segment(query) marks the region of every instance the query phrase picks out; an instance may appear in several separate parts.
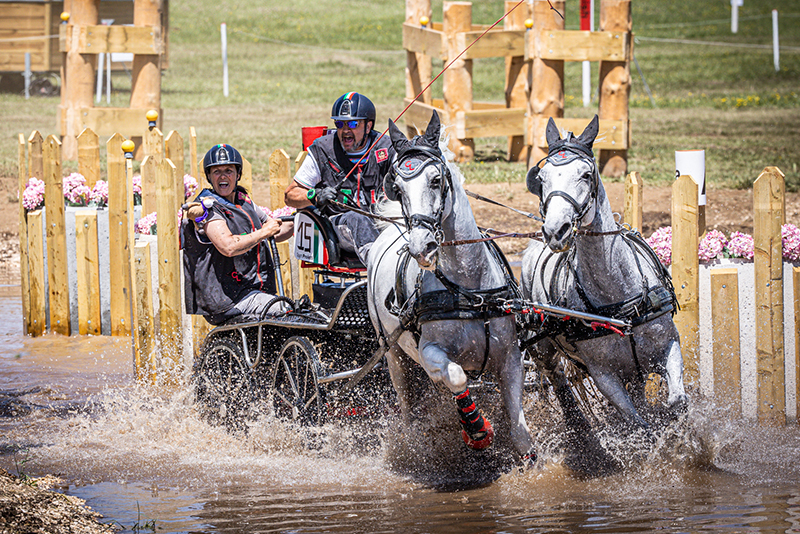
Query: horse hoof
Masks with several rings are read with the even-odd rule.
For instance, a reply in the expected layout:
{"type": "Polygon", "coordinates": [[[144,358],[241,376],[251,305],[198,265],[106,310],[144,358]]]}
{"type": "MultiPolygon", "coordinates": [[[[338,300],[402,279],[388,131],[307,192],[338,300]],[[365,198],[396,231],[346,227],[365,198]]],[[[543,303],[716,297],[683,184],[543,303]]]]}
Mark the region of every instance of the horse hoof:
{"type": "Polygon", "coordinates": [[[484,416],[484,424],[480,430],[471,434],[469,434],[466,430],[462,430],[462,438],[467,446],[476,450],[482,450],[488,448],[493,443],[494,433],[491,423],[484,416]]]}

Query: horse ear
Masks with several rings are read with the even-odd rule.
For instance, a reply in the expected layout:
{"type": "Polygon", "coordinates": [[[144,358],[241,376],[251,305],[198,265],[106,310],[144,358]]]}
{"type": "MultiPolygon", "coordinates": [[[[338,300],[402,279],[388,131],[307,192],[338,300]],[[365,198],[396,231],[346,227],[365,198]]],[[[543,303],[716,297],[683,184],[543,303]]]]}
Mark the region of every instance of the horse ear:
{"type": "Polygon", "coordinates": [[[589,147],[592,147],[598,133],[599,129],[599,120],[596,114],[581,134],[577,139],[580,143],[585,145],[589,147]]]}
{"type": "Polygon", "coordinates": [[[424,135],[425,144],[426,144],[434,148],[439,148],[440,130],[440,119],[437,111],[433,110],[431,119],[428,124],[426,131],[424,135]]]}
{"type": "Polygon", "coordinates": [[[407,138],[399,129],[395,124],[392,119],[389,119],[389,132],[391,141],[396,153],[400,154],[405,151],[406,148],[410,143],[407,138]]]}
{"type": "Polygon", "coordinates": [[[561,140],[560,133],[552,117],[550,117],[547,124],[546,131],[546,139],[548,143],[548,146],[552,146],[556,142],[561,140]]]}
{"type": "Polygon", "coordinates": [[[529,169],[526,178],[526,185],[529,191],[533,194],[540,198],[541,198],[541,193],[542,187],[541,180],[538,176],[540,169],[537,164],[529,169]]]}

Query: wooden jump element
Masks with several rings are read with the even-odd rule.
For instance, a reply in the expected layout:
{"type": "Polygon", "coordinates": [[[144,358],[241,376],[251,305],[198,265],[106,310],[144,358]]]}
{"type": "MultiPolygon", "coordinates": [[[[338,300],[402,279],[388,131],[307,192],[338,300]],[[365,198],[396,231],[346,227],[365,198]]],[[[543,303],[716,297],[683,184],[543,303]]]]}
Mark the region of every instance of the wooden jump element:
{"type": "MultiPolygon", "coordinates": [[[[413,103],[404,116],[407,128],[411,133],[428,122],[433,109],[437,110],[446,124],[452,125],[451,148],[462,161],[471,159],[474,153],[473,139],[482,137],[509,136],[509,160],[519,161],[525,157],[531,165],[548,154],[545,132],[548,119],[552,117],[561,130],[582,131],[585,119],[564,119],[564,61],[600,61],[600,134],[594,145],[598,149],[601,172],[606,175],[623,176],[627,165],[627,150],[630,144],[628,105],[630,86],[629,64],[632,54],[630,0],[601,0],[601,32],[565,31],[562,19],[552,9],[564,12],[565,1],[538,0],[518,6],[504,22],[504,29],[493,29],[477,40],[487,27],[471,24],[471,4],[467,2],[444,2],[442,24],[429,22],[430,0],[406,0],[406,20],[402,27],[404,48],[407,53],[406,82],[406,104],[410,103],[430,79],[430,58],[437,57],[446,63],[472,45],[444,74],[444,99],[438,101],[425,95],[413,103]],[[472,60],[489,57],[506,57],[505,104],[476,103],[472,97],[472,60]]],[[[506,11],[515,6],[517,2],[505,1],[506,11]]]]}

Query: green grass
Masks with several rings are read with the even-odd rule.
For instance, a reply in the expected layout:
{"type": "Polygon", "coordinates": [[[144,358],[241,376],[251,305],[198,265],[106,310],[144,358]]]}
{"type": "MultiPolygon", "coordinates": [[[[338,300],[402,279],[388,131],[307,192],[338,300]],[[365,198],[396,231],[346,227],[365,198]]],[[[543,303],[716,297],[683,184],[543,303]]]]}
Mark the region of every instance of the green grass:
{"type": "MultiPolygon", "coordinates": [[[[200,153],[216,142],[228,142],[239,148],[252,163],[257,180],[267,178],[269,154],[281,147],[293,156],[300,150],[300,127],[327,124],[331,102],[345,91],[357,90],[371,96],[379,110],[378,126],[384,130],[387,118],[397,116],[403,108],[405,55],[401,48],[402,0],[297,0],[243,1],[235,8],[209,0],[181,0],[170,4],[170,65],[161,82],[165,132],[175,129],[187,140],[190,126],[197,128],[200,153]],[[222,96],[222,63],[219,44],[219,23],[226,22],[228,28],[230,97],[222,96]]],[[[638,170],[648,183],[665,183],[673,178],[675,149],[705,148],[708,180],[719,187],[748,187],[764,166],[775,165],[785,172],[789,190],[799,190],[800,133],[800,0],[777,0],[765,6],[749,1],[740,11],[739,33],[730,33],[730,6],[727,0],[682,1],[637,0],[632,3],[636,55],[643,77],[632,64],[631,115],[632,146],[629,151],[629,171],[638,170]],[[773,67],[771,48],[751,48],[755,45],[771,45],[771,8],[779,9],[782,52],[779,73],[773,67]],[[644,86],[645,79],[657,104],[654,108],[644,86]],[[724,46],[686,42],[730,43],[724,46]]],[[[0,175],[16,176],[18,132],[27,135],[36,128],[46,135],[57,132],[58,98],[22,98],[19,94],[0,93],[0,175]]],[[[477,160],[462,167],[469,182],[523,180],[524,166],[505,162],[506,140],[502,138],[477,139],[477,160]]],[[[500,58],[474,61],[474,100],[503,102],[504,64],[500,58]]],[[[566,116],[588,118],[597,111],[596,98],[591,109],[582,107],[580,63],[565,64],[566,116]]],[[[502,16],[502,0],[482,0],[473,4],[473,23],[490,24],[502,16]]],[[[130,96],[130,80],[124,72],[113,75],[114,92],[111,106],[127,106],[130,96]]],[[[578,29],[577,0],[567,1],[567,29],[578,29]]],[[[441,1],[433,1],[433,20],[441,21],[441,1]]],[[[432,86],[435,96],[441,96],[441,79],[432,86]]],[[[592,81],[596,88],[598,65],[592,64],[592,81]]],[[[435,74],[442,68],[442,61],[434,61],[435,74]]],[[[76,163],[67,161],[63,169],[72,170],[76,163]]]]}

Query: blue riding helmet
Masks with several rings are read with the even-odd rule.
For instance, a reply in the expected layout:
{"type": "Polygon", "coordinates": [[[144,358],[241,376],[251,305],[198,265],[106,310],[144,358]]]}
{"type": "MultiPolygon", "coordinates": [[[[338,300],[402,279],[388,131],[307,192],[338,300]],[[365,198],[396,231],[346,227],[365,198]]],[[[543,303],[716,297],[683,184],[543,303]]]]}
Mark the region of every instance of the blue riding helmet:
{"type": "Polygon", "coordinates": [[[355,92],[350,92],[344,94],[333,103],[331,119],[340,121],[355,120],[364,120],[371,121],[374,127],[376,116],[376,110],[374,104],[365,96],[355,92]]]}
{"type": "Polygon", "coordinates": [[[203,170],[208,180],[208,169],[215,166],[226,165],[234,165],[237,172],[237,178],[241,176],[243,161],[241,154],[232,146],[225,144],[218,144],[211,148],[204,157],[203,162],[203,170]]]}

